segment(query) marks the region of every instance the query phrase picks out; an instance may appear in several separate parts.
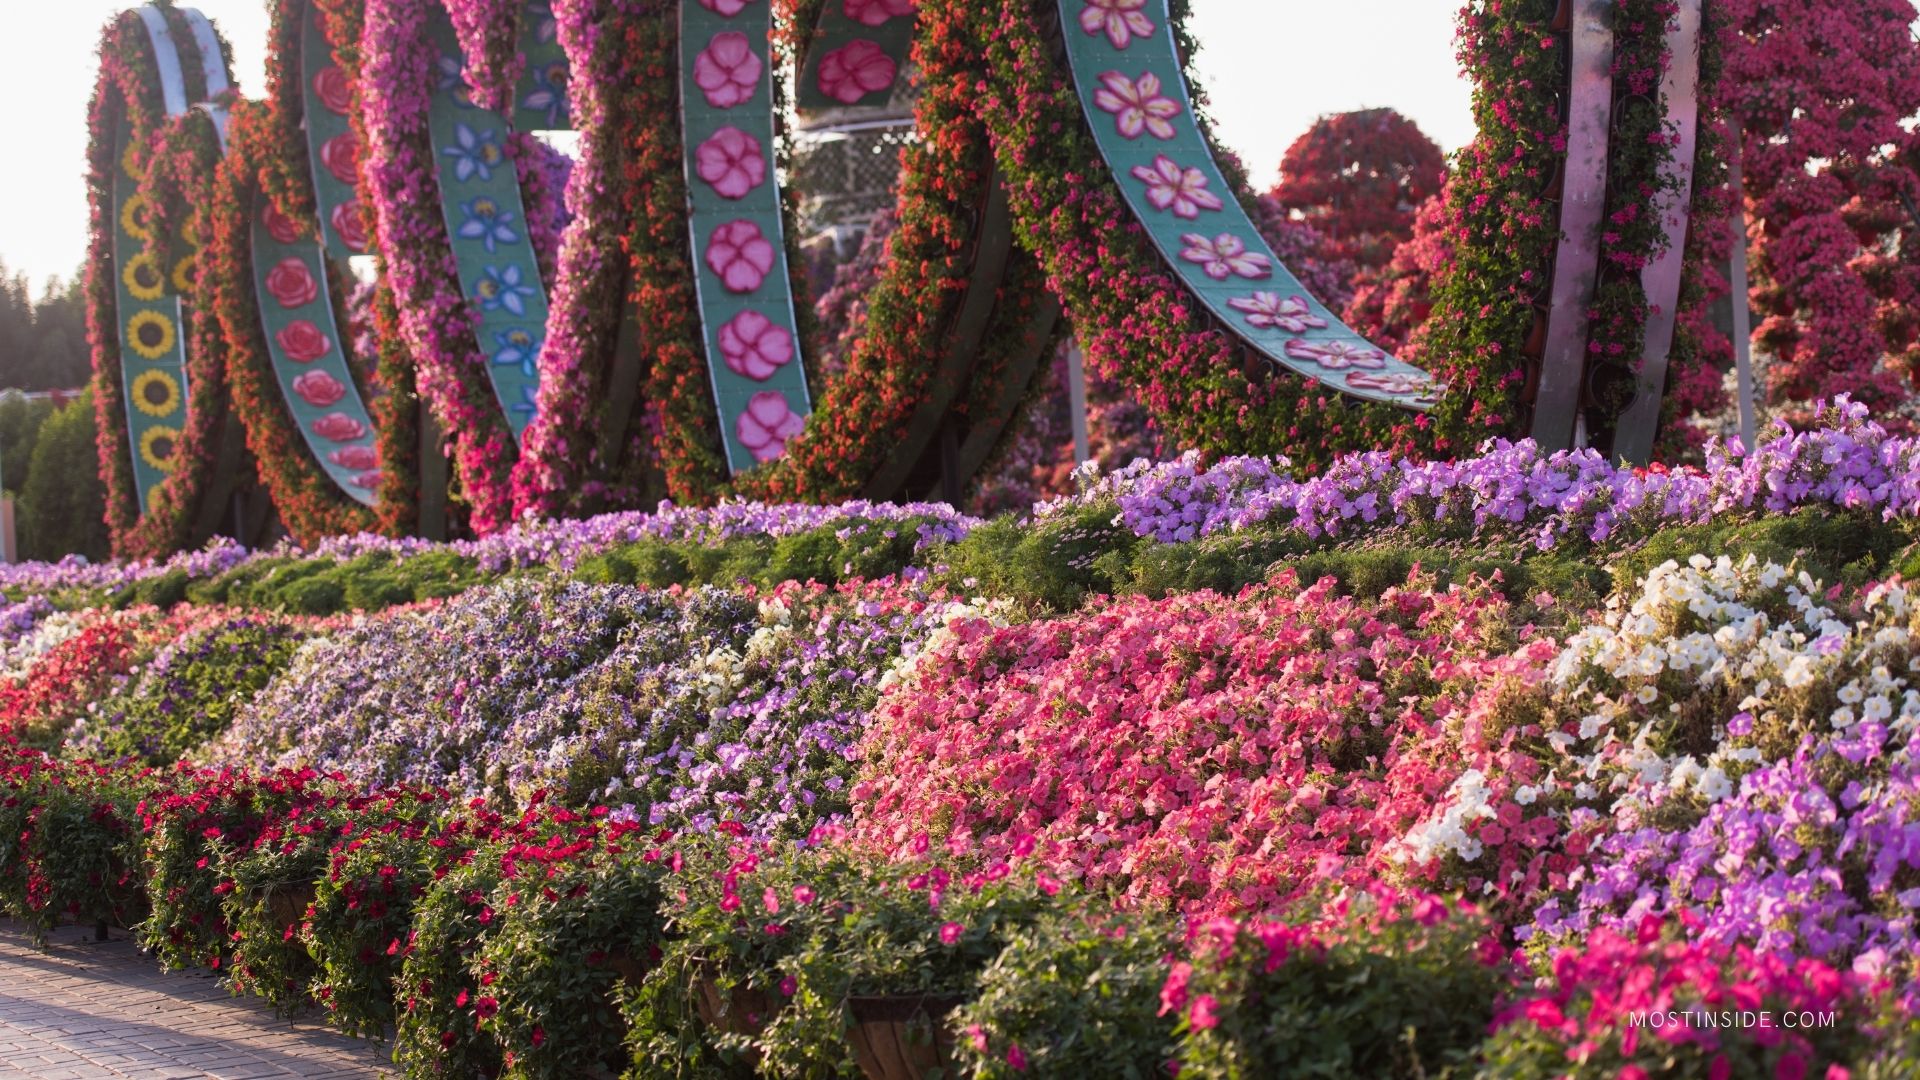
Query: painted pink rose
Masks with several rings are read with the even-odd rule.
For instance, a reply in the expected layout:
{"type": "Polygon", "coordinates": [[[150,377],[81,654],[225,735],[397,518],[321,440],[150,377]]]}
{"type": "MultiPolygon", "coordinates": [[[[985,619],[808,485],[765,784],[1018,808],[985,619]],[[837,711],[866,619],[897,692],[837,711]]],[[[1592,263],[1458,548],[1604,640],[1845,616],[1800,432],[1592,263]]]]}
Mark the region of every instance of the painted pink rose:
{"type": "Polygon", "coordinates": [[[1342,341],[1312,342],[1294,338],[1286,343],[1286,355],[1293,359],[1315,363],[1331,370],[1342,370],[1350,368],[1379,369],[1385,366],[1385,354],[1379,350],[1360,344],[1342,341]]]}
{"type": "Polygon", "coordinates": [[[702,90],[709,105],[716,108],[731,108],[749,101],[759,87],[763,68],[762,60],[753,50],[747,35],[734,31],[727,31],[715,35],[695,60],[695,82],[702,90]]]}
{"type": "Polygon", "coordinates": [[[911,16],[915,13],[916,0],[843,0],[842,9],[845,17],[869,27],[878,27],[896,17],[911,16]]]}
{"type": "Polygon", "coordinates": [[[1229,306],[1247,315],[1247,323],[1259,329],[1278,329],[1300,335],[1310,329],[1324,329],[1329,325],[1325,319],[1314,315],[1306,298],[1298,295],[1284,297],[1272,292],[1254,292],[1249,297],[1229,299],[1229,306]]]}
{"type": "Polygon", "coordinates": [[[292,385],[295,394],[310,405],[320,409],[338,403],[346,394],[346,387],[337,379],[323,370],[309,370],[294,379],[292,385]]]}
{"type": "Polygon", "coordinates": [[[299,319],[291,322],[276,333],[276,339],[288,358],[297,363],[310,363],[327,354],[332,349],[332,341],[311,320],[299,319]]]}
{"type": "Polygon", "coordinates": [[[1183,260],[1200,266],[1209,278],[1218,281],[1234,276],[1251,279],[1263,279],[1271,276],[1271,262],[1265,254],[1249,251],[1245,241],[1229,232],[1210,239],[1201,234],[1187,233],[1182,236],[1184,247],[1180,255],[1183,260]]]}
{"type": "Polygon", "coordinates": [[[1200,168],[1184,168],[1165,155],[1159,155],[1151,166],[1141,165],[1133,167],[1130,174],[1146,184],[1148,201],[1158,210],[1171,210],[1177,218],[1196,219],[1201,210],[1220,211],[1224,205],[1219,197],[1208,190],[1208,179],[1200,168]]]}
{"type": "Polygon", "coordinates": [[[351,480],[351,484],[364,490],[376,490],[383,479],[383,473],[379,471],[371,471],[356,475],[351,480]]]}
{"type": "Polygon", "coordinates": [[[355,445],[338,448],[327,454],[330,461],[344,468],[352,470],[367,470],[378,466],[378,453],[375,447],[364,445],[355,445]]]}
{"type": "Polygon", "coordinates": [[[363,254],[368,250],[369,238],[366,227],[366,216],[360,203],[355,200],[338,204],[331,213],[331,221],[341,242],[354,254],[363,254]]]}
{"type": "Polygon", "coordinates": [[[898,72],[897,63],[876,43],[862,38],[826,54],[819,68],[816,80],[819,90],[828,97],[847,105],[856,104],[871,93],[883,90],[893,85],[898,72]]]}
{"type": "Polygon", "coordinates": [[[352,99],[352,85],[343,69],[335,65],[323,68],[314,78],[314,91],[324,107],[337,115],[347,115],[351,109],[352,99]]]}
{"type": "Polygon", "coordinates": [[[767,164],[761,144],[755,137],[736,127],[730,125],[721,128],[697,148],[695,156],[697,174],[721,196],[728,199],[740,199],[762,184],[767,176],[767,164]]]}
{"type": "Polygon", "coordinates": [[[334,137],[322,144],[321,155],[322,163],[331,175],[342,184],[351,185],[356,183],[359,152],[357,140],[350,130],[334,137]]]}
{"type": "Polygon", "coordinates": [[[1155,33],[1155,25],[1143,11],[1146,0],[1089,0],[1080,17],[1080,23],[1084,31],[1091,35],[1105,34],[1115,49],[1125,50],[1135,37],[1146,37],[1155,33]]]}
{"type": "Polygon", "coordinates": [[[709,240],[705,257],[707,264],[731,293],[749,293],[759,288],[775,264],[775,249],[756,223],[745,218],[720,225],[715,229],[709,240]]]}
{"type": "Polygon", "coordinates": [[[264,282],[265,289],[283,308],[290,309],[301,307],[314,301],[318,295],[318,284],[306,265],[299,257],[290,256],[283,259],[269,271],[264,282]]]}
{"type": "Polygon", "coordinates": [[[330,441],[342,443],[352,442],[366,436],[366,426],[358,420],[341,412],[332,412],[318,418],[312,422],[311,429],[319,436],[330,441]]]}
{"type": "Polygon", "coordinates": [[[731,17],[740,13],[747,5],[748,0],[700,0],[703,7],[724,17],[731,17]]]}
{"type": "Polygon", "coordinates": [[[803,418],[793,413],[784,396],[777,392],[768,391],[754,395],[736,421],[736,435],[758,462],[770,461],[780,456],[789,440],[798,435],[805,427],[803,418]]]}
{"type": "Polygon", "coordinates": [[[795,344],[790,332],[758,311],[749,309],[738,314],[720,329],[719,341],[722,354],[728,368],[742,377],[764,382],[795,357],[795,344]]]}
{"type": "Polygon", "coordinates": [[[1162,93],[1162,83],[1158,76],[1148,71],[1135,79],[1117,71],[1107,71],[1100,76],[1101,88],[1095,92],[1095,105],[1115,116],[1117,129],[1123,137],[1133,140],[1148,132],[1163,141],[1176,138],[1176,130],[1170,121],[1182,114],[1182,106],[1162,93]]]}
{"type": "Polygon", "coordinates": [[[301,239],[303,232],[299,225],[293,219],[282,213],[272,201],[267,200],[261,212],[261,223],[275,241],[285,244],[294,243],[301,239]]]}

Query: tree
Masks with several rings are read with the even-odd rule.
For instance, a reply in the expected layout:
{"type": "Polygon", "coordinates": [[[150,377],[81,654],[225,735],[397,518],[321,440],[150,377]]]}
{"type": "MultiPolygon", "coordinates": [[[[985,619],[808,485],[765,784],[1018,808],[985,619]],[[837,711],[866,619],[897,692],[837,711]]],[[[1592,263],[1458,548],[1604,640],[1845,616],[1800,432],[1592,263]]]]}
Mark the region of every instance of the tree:
{"type": "Polygon", "coordinates": [[[105,522],[105,488],[99,477],[92,395],[90,390],[55,411],[41,424],[27,467],[20,500],[19,525],[21,551],[25,558],[55,560],[69,554],[79,554],[98,561],[109,554],[109,538],[105,522]]]}
{"type": "Polygon", "coordinates": [[[0,387],[30,390],[72,389],[85,383],[91,370],[80,287],[56,277],[49,281],[39,301],[33,300],[26,275],[9,273],[0,261],[0,387]]]}
{"type": "Polygon", "coordinates": [[[47,399],[31,400],[22,395],[0,394],[0,488],[16,493],[22,488],[27,474],[32,450],[39,430],[53,411],[53,404],[47,399]]]}
{"type": "Polygon", "coordinates": [[[1281,180],[1270,194],[1289,214],[1313,226],[1327,239],[1323,260],[1349,259],[1363,269],[1378,269],[1388,264],[1396,247],[1411,237],[1416,211],[1443,188],[1447,171],[1445,158],[1438,146],[1411,121],[1389,107],[1325,115],[1288,148],[1281,163],[1281,180]]]}
{"type": "Polygon", "coordinates": [[[1416,213],[1411,236],[1395,248],[1391,261],[1384,267],[1360,271],[1354,282],[1354,296],[1343,312],[1343,320],[1374,343],[1412,361],[1423,352],[1423,341],[1417,331],[1426,324],[1433,307],[1431,292],[1434,279],[1452,261],[1454,236],[1449,228],[1445,192],[1428,199],[1416,213]]]}

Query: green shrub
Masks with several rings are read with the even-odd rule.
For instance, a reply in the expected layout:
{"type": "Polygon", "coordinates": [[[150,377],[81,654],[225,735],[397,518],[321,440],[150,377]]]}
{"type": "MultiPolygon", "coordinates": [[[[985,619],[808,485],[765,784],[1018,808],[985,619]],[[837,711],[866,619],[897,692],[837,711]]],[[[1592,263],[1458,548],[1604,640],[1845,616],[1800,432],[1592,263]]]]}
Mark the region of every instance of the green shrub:
{"type": "Polygon", "coordinates": [[[1110,504],[1088,505],[1033,524],[1010,517],[999,518],[976,529],[961,541],[939,548],[938,559],[946,565],[945,576],[960,592],[1008,598],[1061,611],[1076,609],[1089,595],[1115,593],[1132,577],[1130,566],[1135,551],[1146,542],[1115,521],[1116,509],[1110,504]]]}

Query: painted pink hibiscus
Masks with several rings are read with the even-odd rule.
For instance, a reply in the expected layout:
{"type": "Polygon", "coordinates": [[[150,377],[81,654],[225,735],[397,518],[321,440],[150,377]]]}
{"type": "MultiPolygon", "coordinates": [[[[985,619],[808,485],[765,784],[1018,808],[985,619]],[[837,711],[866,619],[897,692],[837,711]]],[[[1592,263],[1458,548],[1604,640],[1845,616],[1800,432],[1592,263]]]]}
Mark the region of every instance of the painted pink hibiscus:
{"type": "Polygon", "coordinates": [[[741,312],[721,327],[718,337],[721,351],[727,367],[739,376],[765,382],[795,357],[795,345],[791,333],[758,311],[749,309],[741,312]]]}
{"type": "Polygon", "coordinates": [[[731,108],[749,101],[759,87],[763,66],[761,58],[754,52],[746,34],[734,31],[727,31],[715,35],[695,60],[695,82],[702,90],[709,105],[718,108],[731,108]]]}
{"type": "Polygon", "coordinates": [[[1292,359],[1316,363],[1331,370],[1343,370],[1349,368],[1377,369],[1385,367],[1385,354],[1379,350],[1363,345],[1344,341],[1316,342],[1295,339],[1286,342],[1286,354],[1292,359]]]}
{"type": "Polygon", "coordinates": [[[804,420],[792,411],[783,394],[768,391],[755,394],[736,421],[736,435],[759,463],[769,461],[781,456],[787,442],[804,430],[804,420]]]}
{"type": "Polygon", "coordinates": [[[1354,371],[1345,376],[1348,385],[1357,389],[1371,390],[1389,394],[1417,396],[1429,399],[1438,395],[1441,387],[1428,375],[1411,372],[1374,372],[1354,371]]]}
{"type": "Polygon", "coordinates": [[[742,198],[766,181],[767,165],[762,147],[755,137],[736,127],[730,125],[721,128],[697,148],[695,156],[697,174],[722,197],[733,200],[742,198]]]}
{"type": "Polygon", "coordinates": [[[1177,218],[1196,219],[1201,210],[1220,211],[1224,205],[1219,197],[1208,190],[1208,179],[1199,168],[1184,168],[1165,155],[1158,155],[1151,166],[1144,165],[1136,166],[1131,170],[1132,175],[1146,184],[1148,200],[1158,210],[1171,210],[1177,218]]]}
{"type": "Polygon", "coordinates": [[[744,218],[717,226],[709,240],[706,255],[706,263],[721,279],[727,290],[736,293],[749,293],[759,288],[775,263],[774,247],[755,222],[744,218]]]}
{"type": "Polygon", "coordinates": [[[911,16],[915,13],[916,0],[843,0],[842,9],[845,17],[869,27],[878,27],[896,17],[911,16]]]}
{"type": "Polygon", "coordinates": [[[1080,17],[1080,23],[1084,31],[1091,35],[1105,34],[1116,49],[1125,50],[1136,36],[1144,38],[1155,33],[1155,25],[1143,11],[1146,0],[1089,0],[1080,17]]]}
{"type": "Polygon", "coordinates": [[[869,94],[891,87],[897,75],[897,65],[876,42],[861,39],[825,54],[817,74],[817,86],[822,93],[846,105],[856,104],[869,94]]]}
{"type": "Polygon", "coordinates": [[[293,380],[292,387],[296,395],[309,404],[317,408],[324,408],[339,402],[346,395],[346,388],[340,381],[325,371],[316,369],[305,372],[293,380]]]}
{"type": "Polygon", "coordinates": [[[1170,121],[1182,114],[1182,106],[1162,93],[1162,83],[1158,77],[1149,71],[1134,79],[1119,71],[1109,71],[1099,76],[1103,87],[1095,93],[1095,103],[1103,110],[1115,115],[1117,129],[1123,137],[1133,140],[1148,132],[1163,141],[1176,138],[1176,130],[1170,121]]]}
{"type": "Polygon", "coordinates": [[[367,432],[365,425],[358,420],[342,412],[333,412],[318,418],[312,422],[311,428],[317,435],[334,442],[352,442],[365,436],[367,432]]]}
{"type": "Polygon", "coordinates": [[[1221,234],[1211,240],[1201,234],[1189,233],[1181,236],[1185,246],[1181,253],[1182,260],[1201,266],[1209,278],[1218,281],[1234,276],[1257,280],[1271,276],[1271,263],[1266,255],[1250,251],[1242,239],[1230,233],[1221,234]]]}
{"type": "Polygon", "coordinates": [[[1246,314],[1248,323],[1256,328],[1267,329],[1280,329],[1293,334],[1301,334],[1310,329],[1321,329],[1329,326],[1326,320],[1312,314],[1307,299],[1298,295],[1283,297],[1273,292],[1254,292],[1249,297],[1229,299],[1229,306],[1246,314]]]}
{"type": "Polygon", "coordinates": [[[355,475],[350,482],[354,485],[364,490],[374,490],[378,488],[383,479],[383,473],[379,471],[372,471],[355,475]]]}
{"type": "Polygon", "coordinates": [[[747,0],[700,0],[703,7],[724,17],[731,17],[740,13],[747,6],[747,0]]]}

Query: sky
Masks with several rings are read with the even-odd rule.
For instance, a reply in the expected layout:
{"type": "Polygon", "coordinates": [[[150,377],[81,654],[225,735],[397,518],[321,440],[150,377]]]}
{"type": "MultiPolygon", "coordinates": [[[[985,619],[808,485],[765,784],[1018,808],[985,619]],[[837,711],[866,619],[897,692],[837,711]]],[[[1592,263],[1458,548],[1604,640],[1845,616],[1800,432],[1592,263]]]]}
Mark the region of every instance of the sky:
{"type": "MultiPolygon", "coordinates": [[[[1387,105],[1412,117],[1446,151],[1456,149],[1472,136],[1468,86],[1459,79],[1451,45],[1453,5],[1426,0],[1348,0],[1323,4],[1297,0],[1192,0],[1194,32],[1201,44],[1200,68],[1220,137],[1243,157],[1260,187],[1272,183],[1284,148],[1320,114],[1387,105]]],[[[0,259],[11,272],[25,271],[39,289],[49,276],[72,276],[84,257],[87,227],[85,186],[86,112],[95,74],[94,51],[101,25],[132,0],[6,0],[16,15],[0,43],[0,102],[8,103],[0,127],[5,173],[0,175],[0,259]]],[[[263,69],[267,24],[265,0],[188,0],[215,21],[232,44],[238,85],[250,97],[264,93],[263,69]]]]}

